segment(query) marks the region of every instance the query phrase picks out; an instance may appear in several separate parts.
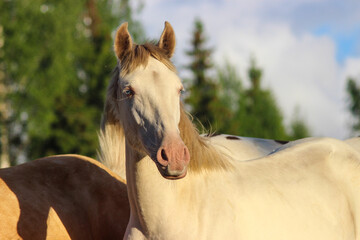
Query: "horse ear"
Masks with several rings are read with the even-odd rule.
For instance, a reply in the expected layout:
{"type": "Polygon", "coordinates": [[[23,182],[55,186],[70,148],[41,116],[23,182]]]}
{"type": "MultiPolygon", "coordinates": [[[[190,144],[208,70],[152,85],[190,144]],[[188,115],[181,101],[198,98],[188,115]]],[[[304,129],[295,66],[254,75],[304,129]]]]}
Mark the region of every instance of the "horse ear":
{"type": "Polygon", "coordinates": [[[116,33],[114,45],[114,50],[117,57],[120,62],[126,54],[132,50],[132,40],[130,35],[128,31],[128,24],[129,23],[125,22],[118,28],[116,33]]]}
{"type": "Polygon", "coordinates": [[[166,20],[165,25],[165,26],[160,38],[158,45],[161,49],[165,50],[166,54],[167,54],[168,58],[171,58],[174,52],[176,43],[175,38],[175,34],[173,29],[171,25],[166,20]]]}

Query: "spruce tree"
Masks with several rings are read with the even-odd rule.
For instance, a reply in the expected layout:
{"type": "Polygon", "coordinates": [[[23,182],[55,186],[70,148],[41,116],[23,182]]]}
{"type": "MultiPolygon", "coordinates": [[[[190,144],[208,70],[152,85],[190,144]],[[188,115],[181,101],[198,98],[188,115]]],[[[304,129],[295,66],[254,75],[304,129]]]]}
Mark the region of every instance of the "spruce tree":
{"type": "Polygon", "coordinates": [[[355,79],[350,77],[347,81],[347,89],[348,101],[348,108],[350,112],[354,118],[354,122],[352,125],[352,131],[356,134],[360,134],[360,86],[356,81],[355,79]]]}
{"type": "Polygon", "coordinates": [[[224,133],[238,135],[242,135],[239,131],[239,124],[241,120],[241,116],[237,115],[240,111],[240,99],[244,97],[244,91],[241,79],[235,67],[229,61],[225,61],[225,64],[217,69],[218,90],[219,100],[218,114],[216,115],[217,123],[217,128],[216,130],[220,133],[224,133]]]}
{"type": "Polygon", "coordinates": [[[191,58],[191,62],[188,66],[188,68],[192,73],[192,78],[188,80],[190,82],[189,95],[185,102],[190,105],[192,115],[199,121],[195,121],[200,129],[204,127],[206,131],[216,128],[216,117],[215,117],[218,104],[217,87],[213,80],[209,76],[209,72],[213,66],[211,59],[212,49],[206,46],[207,42],[203,24],[200,19],[196,19],[194,23],[194,28],[191,41],[191,49],[185,53],[191,58]]]}
{"type": "Polygon", "coordinates": [[[309,128],[306,124],[302,117],[300,115],[300,108],[298,107],[296,107],[294,111],[293,116],[290,123],[289,135],[288,139],[291,140],[295,140],[300,139],[311,136],[309,128]]]}
{"type": "Polygon", "coordinates": [[[276,139],[283,139],[287,138],[283,122],[282,114],[271,91],[268,89],[263,89],[261,85],[262,71],[261,69],[257,67],[255,61],[251,59],[251,64],[248,70],[248,77],[250,81],[250,87],[244,91],[244,97],[240,98],[238,116],[240,116],[239,121],[239,132],[242,135],[252,137],[276,139]]]}

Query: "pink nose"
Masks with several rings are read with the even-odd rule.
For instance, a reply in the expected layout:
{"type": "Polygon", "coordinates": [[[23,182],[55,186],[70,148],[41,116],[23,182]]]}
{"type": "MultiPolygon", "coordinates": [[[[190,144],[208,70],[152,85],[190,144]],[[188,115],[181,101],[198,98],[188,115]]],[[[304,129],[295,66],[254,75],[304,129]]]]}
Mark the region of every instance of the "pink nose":
{"type": "Polygon", "coordinates": [[[187,169],[186,168],[190,160],[190,156],[188,148],[184,145],[182,141],[179,142],[177,141],[173,142],[166,142],[168,143],[162,145],[158,150],[157,155],[157,160],[161,166],[166,167],[167,167],[168,172],[169,174],[173,173],[175,174],[181,172],[182,172],[187,169]]]}

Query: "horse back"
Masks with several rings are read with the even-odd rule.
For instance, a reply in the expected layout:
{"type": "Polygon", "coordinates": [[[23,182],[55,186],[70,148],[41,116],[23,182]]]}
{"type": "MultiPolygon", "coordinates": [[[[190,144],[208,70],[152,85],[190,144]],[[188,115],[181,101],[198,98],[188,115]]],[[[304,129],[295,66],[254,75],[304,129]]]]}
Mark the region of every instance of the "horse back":
{"type": "Polygon", "coordinates": [[[126,187],[124,181],[98,162],[89,158],[77,155],[62,155],[49,157],[37,160],[17,166],[0,170],[0,239],[18,238],[29,239],[42,239],[53,236],[63,239],[69,238],[74,239],[118,239],[123,237],[129,217],[129,206],[126,187]]]}

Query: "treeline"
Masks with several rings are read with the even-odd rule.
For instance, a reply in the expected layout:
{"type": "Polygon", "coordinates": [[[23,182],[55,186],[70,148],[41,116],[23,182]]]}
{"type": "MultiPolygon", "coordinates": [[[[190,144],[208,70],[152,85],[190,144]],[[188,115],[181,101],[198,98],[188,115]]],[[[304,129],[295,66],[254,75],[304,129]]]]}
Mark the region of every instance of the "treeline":
{"type": "MultiPolygon", "coordinates": [[[[127,21],[134,40],[141,43],[146,38],[142,25],[136,18],[141,12],[142,5],[135,6],[128,0],[81,0],[77,1],[65,0],[60,1],[50,0],[9,0],[0,2],[0,140],[1,166],[12,165],[32,159],[54,154],[75,153],[95,157],[98,145],[97,136],[107,85],[116,62],[112,49],[112,33],[120,23],[127,21]]],[[[301,138],[310,135],[309,129],[300,117],[294,117],[290,126],[284,126],[282,113],[271,90],[262,86],[262,71],[252,59],[248,73],[249,87],[245,87],[244,79],[240,79],[236,69],[230,62],[216,67],[211,60],[212,49],[207,47],[207,41],[203,23],[196,19],[187,51],[191,61],[187,67],[192,73],[192,77],[184,79],[188,91],[184,96],[187,107],[195,117],[200,129],[204,128],[213,131],[248,136],[287,140],[301,138]]],[[[348,88],[354,104],[349,106],[356,116],[359,111],[359,88],[354,80],[348,88]]],[[[353,128],[358,130],[359,122],[353,128]]]]}
{"type": "Polygon", "coordinates": [[[128,21],[134,39],[139,42],[144,36],[142,26],[133,16],[138,9],[131,7],[129,0],[80,0],[76,1],[68,0],[20,0],[14,1],[0,1],[0,62],[1,102],[0,123],[1,145],[1,160],[3,164],[9,160],[12,164],[49,155],[67,153],[76,153],[94,157],[98,146],[97,137],[107,84],[116,62],[112,49],[113,43],[111,34],[121,22],[128,21]]]}
{"type": "Polygon", "coordinates": [[[265,138],[284,140],[293,140],[310,136],[310,131],[305,122],[300,118],[299,114],[295,114],[289,127],[285,127],[282,113],[271,90],[267,89],[262,86],[262,71],[256,64],[255,59],[250,59],[250,65],[247,78],[249,87],[245,87],[243,81],[239,76],[235,67],[229,62],[225,62],[224,66],[214,66],[213,62],[211,58],[212,49],[207,46],[206,32],[204,30],[204,26],[200,19],[195,19],[190,48],[186,53],[193,60],[187,67],[192,73],[192,78],[187,80],[189,87],[189,94],[185,100],[188,105],[191,112],[196,119],[200,129],[212,130],[218,132],[252,137],[265,138]],[[216,74],[211,76],[210,72],[215,72],[216,74]]]}

